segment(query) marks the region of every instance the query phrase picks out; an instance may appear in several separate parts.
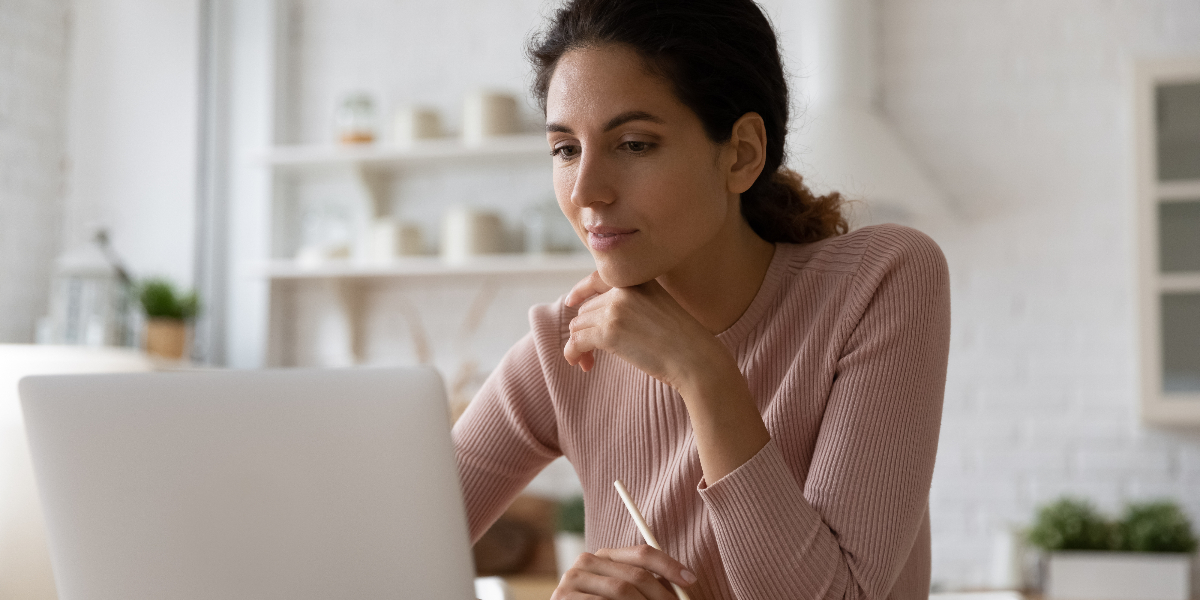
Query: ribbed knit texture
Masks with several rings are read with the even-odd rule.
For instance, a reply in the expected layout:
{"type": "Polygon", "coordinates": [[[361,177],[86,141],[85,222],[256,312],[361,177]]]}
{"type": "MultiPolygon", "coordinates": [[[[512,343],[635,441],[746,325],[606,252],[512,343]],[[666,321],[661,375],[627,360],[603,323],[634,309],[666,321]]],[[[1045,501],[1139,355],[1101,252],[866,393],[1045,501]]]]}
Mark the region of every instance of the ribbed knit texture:
{"type": "Polygon", "coordinates": [[[778,244],[759,292],[740,319],[718,337],[735,356],[773,439],[754,457],[716,483],[705,485],[687,410],[678,393],[615,356],[597,351],[595,367],[589,374],[569,366],[561,355],[575,311],[559,302],[530,309],[532,331],[510,350],[453,430],[472,539],[477,540],[541,468],[561,454],[576,468],[584,490],[588,550],[636,545],[642,540],[611,483],[624,480],[664,549],[701,578],[689,591],[692,599],[925,599],[929,591],[930,555],[928,497],[937,444],[949,346],[950,318],[948,267],[939,248],[928,236],[907,227],[882,224],[807,245],[778,244]]]}

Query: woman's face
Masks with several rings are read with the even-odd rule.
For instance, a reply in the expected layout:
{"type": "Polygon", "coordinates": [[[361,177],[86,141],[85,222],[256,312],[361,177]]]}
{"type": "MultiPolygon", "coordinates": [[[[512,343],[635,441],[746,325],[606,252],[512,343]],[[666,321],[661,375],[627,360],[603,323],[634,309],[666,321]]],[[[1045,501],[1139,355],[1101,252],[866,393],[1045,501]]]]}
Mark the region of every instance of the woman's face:
{"type": "Polygon", "coordinates": [[[554,185],[558,203],[595,258],[600,276],[610,285],[621,287],[641,284],[673,270],[720,234],[731,218],[738,219],[737,194],[730,194],[724,164],[728,158],[728,149],[709,140],[697,115],[677,98],[667,81],[647,71],[637,53],[620,45],[572,50],[560,58],[548,89],[546,109],[548,141],[554,154],[554,185]]]}

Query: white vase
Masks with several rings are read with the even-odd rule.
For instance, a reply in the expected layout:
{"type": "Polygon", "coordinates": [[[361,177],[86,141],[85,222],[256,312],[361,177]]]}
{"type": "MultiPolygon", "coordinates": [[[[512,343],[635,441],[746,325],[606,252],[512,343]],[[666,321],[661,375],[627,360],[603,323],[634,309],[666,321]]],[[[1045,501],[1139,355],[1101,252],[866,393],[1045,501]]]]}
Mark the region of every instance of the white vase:
{"type": "Polygon", "coordinates": [[[1053,552],[1049,557],[1045,597],[1054,600],[1188,600],[1190,595],[1189,582],[1192,555],[1176,553],[1085,551],[1053,552]]]}

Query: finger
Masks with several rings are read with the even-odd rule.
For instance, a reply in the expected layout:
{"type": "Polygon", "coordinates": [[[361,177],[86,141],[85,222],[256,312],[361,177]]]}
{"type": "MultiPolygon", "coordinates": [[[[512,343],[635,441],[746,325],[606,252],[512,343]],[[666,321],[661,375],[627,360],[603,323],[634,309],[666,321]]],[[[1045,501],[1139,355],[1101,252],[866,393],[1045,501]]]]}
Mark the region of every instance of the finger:
{"type": "Polygon", "coordinates": [[[681,563],[662,551],[645,544],[644,545],[613,549],[603,549],[596,553],[599,557],[645,569],[659,575],[673,583],[686,587],[694,583],[697,579],[695,575],[681,563]]]}
{"type": "Polygon", "coordinates": [[[616,577],[611,577],[580,569],[568,569],[563,576],[563,581],[558,585],[570,590],[570,593],[585,594],[591,594],[607,600],[667,600],[655,597],[647,598],[635,584],[616,577]]]}
{"type": "Polygon", "coordinates": [[[676,596],[667,581],[660,578],[650,571],[636,566],[614,561],[594,555],[580,555],[577,565],[591,572],[626,581],[633,584],[648,600],[676,600],[676,596]]]}
{"type": "Polygon", "coordinates": [[[621,290],[615,290],[610,290],[581,300],[577,306],[577,314],[586,314],[594,312],[601,312],[601,309],[607,308],[620,301],[619,293],[621,290]]]}
{"type": "Polygon", "coordinates": [[[604,598],[591,594],[568,589],[561,585],[555,590],[550,600],[605,600],[604,598]]]}
{"type": "Polygon", "coordinates": [[[560,585],[570,590],[593,594],[613,600],[675,600],[674,594],[663,583],[647,570],[601,558],[591,554],[584,554],[579,557],[574,566],[565,573],[560,585]]]}
{"type": "Polygon", "coordinates": [[[571,332],[580,331],[586,329],[603,325],[607,320],[607,311],[601,311],[591,310],[593,311],[581,312],[571,319],[568,324],[568,330],[571,332]]]}
{"type": "Polygon", "coordinates": [[[566,306],[573,307],[593,296],[604,293],[613,288],[608,285],[600,278],[599,273],[594,271],[575,285],[567,295],[565,301],[566,306]]]}
{"type": "Polygon", "coordinates": [[[579,364],[584,354],[590,352],[598,347],[598,342],[602,336],[599,328],[591,327],[576,331],[572,331],[568,340],[564,347],[563,354],[569,364],[573,366],[579,364]]]}
{"type": "MultiPolygon", "coordinates": [[[[590,328],[600,328],[606,325],[612,311],[603,311],[595,310],[598,305],[592,305],[600,297],[593,297],[582,304],[577,315],[568,323],[568,329],[572,333],[590,328]]],[[[588,350],[579,353],[581,358],[577,361],[568,359],[571,365],[578,364],[584,372],[590,371],[594,365],[594,351],[588,350]]]]}

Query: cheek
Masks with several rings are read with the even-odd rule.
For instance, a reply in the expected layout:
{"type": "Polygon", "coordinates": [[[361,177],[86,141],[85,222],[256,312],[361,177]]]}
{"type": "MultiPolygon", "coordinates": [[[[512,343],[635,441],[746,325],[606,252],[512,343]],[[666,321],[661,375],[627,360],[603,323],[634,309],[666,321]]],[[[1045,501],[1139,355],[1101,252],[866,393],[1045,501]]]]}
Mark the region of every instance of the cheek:
{"type": "Polygon", "coordinates": [[[579,221],[581,209],[570,200],[574,185],[574,175],[565,169],[555,169],[553,176],[553,185],[556,198],[559,208],[571,223],[577,234],[582,234],[582,229],[579,221]]]}
{"type": "Polygon", "coordinates": [[[705,237],[716,232],[722,225],[727,215],[728,201],[719,183],[714,180],[712,170],[689,168],[693,165],[682,165],[677,169],[661,172],[647,182],[643,190],[645,197],[654,200],[645,203],[647,211],[652,212],[655,221],[665,226],[659,232],[669,238],[686,238],[705,237]]]}

